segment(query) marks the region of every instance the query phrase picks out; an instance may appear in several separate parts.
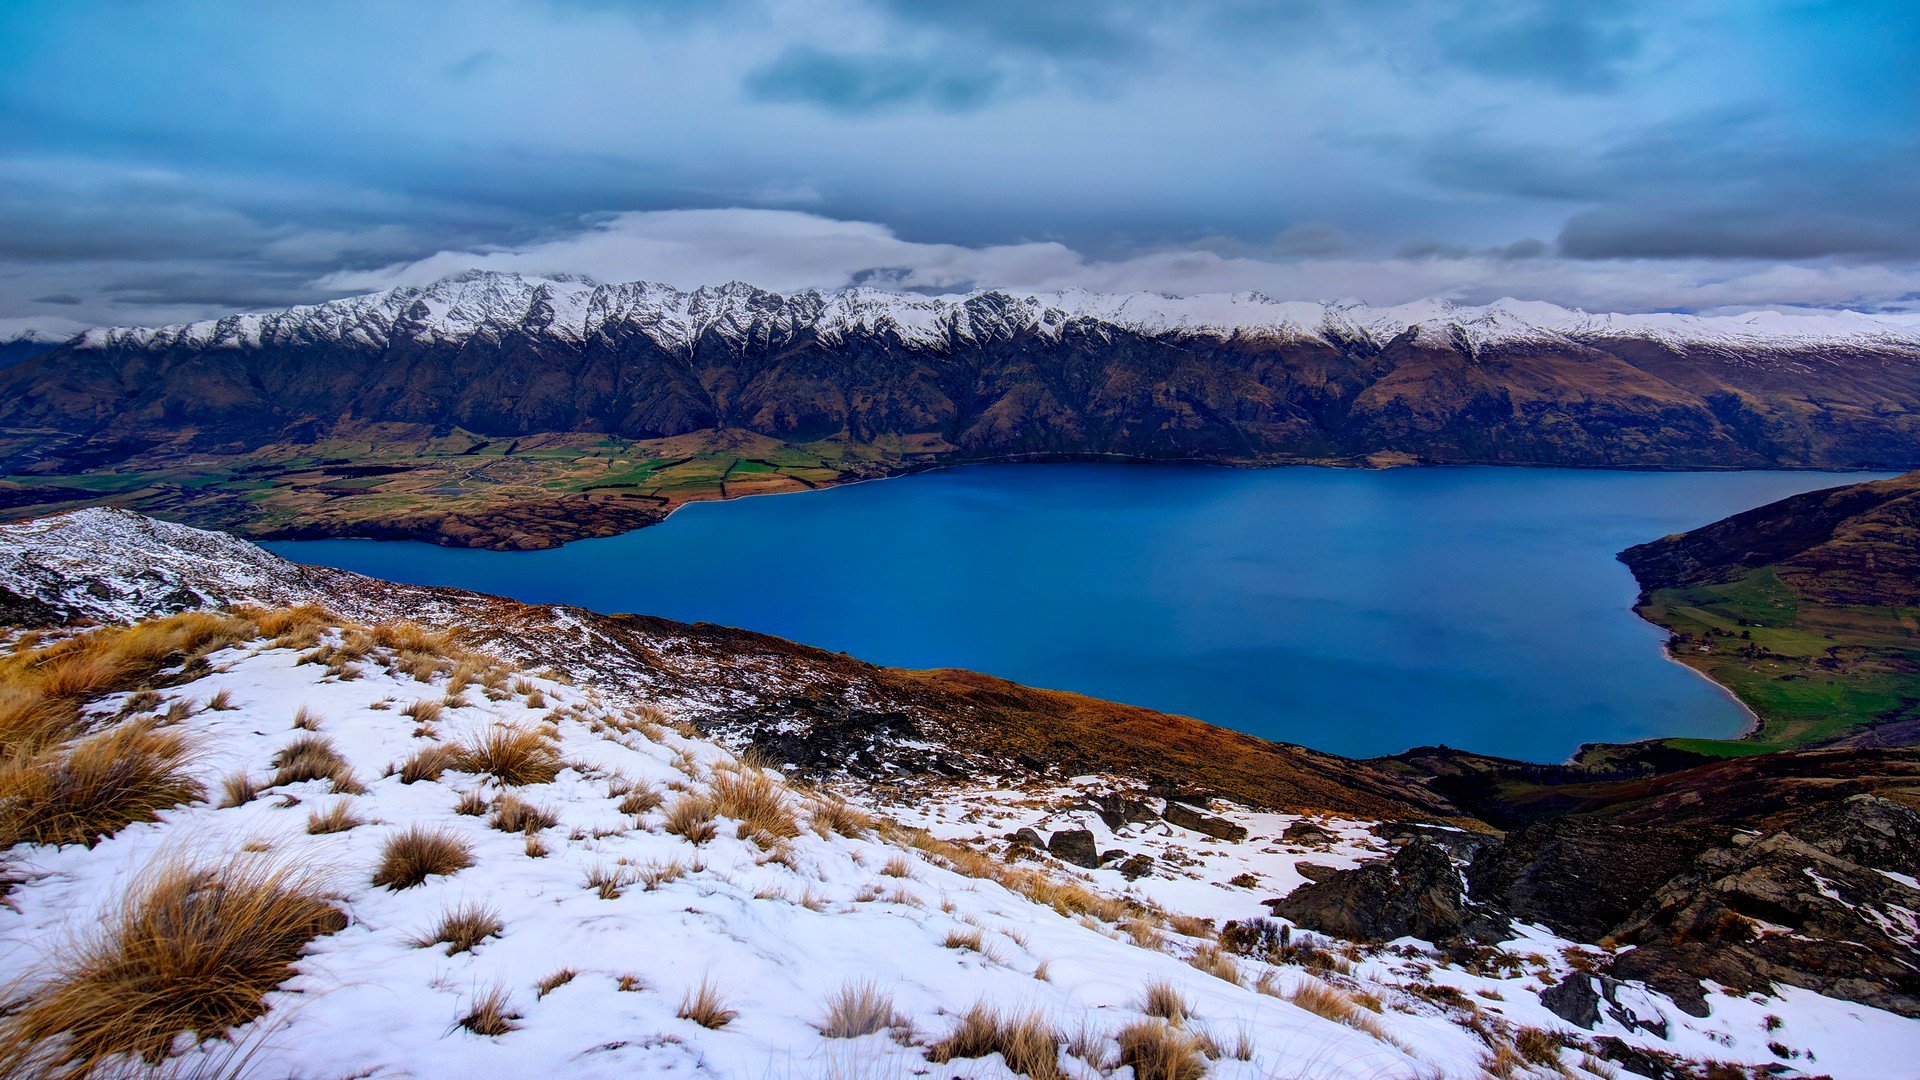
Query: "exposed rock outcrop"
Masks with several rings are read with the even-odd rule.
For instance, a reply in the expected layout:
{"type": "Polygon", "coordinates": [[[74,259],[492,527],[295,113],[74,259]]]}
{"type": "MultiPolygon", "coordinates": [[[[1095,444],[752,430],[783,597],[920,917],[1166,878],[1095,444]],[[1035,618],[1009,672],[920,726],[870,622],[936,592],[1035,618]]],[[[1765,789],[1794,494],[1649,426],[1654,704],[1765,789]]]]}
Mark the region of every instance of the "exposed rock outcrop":
{"type": "Polygon", "coordinates": [[[1501,940],[1510,930],[1502,918],[1468,902],[1463,878],[1443,848],[1418,839],[1387,858],[1329,875],[1325,880],[1302,887],[1270,905],[1275,914],[1307,928],[1355,941],[1383,941],[1410,936],[1433,942],[1501,940]]]}
{"type": "Polygon", "coordinates": [[[1163,815],[1166,821],[1173,825],[1220,839],[1237,842],[1245,839],[1249,833],[1246,828],[1222,818],[1202,813],[1180,803],[1169,801],[1163,815]]]}

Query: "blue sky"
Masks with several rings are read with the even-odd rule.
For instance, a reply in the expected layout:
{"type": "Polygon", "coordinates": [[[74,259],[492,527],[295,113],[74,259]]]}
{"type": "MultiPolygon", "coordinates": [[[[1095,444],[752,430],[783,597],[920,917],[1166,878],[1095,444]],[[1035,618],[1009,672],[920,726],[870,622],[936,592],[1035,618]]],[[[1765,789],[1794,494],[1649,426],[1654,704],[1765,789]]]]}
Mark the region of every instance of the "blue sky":
{"type": "Polygon", "coordinates": [[[697,284],[736,277],[783,290],[870,281],[914,288],[1150,288],[1177,293],[1249,288],[1293,298],[1532,297],[1593,308],[1706,310],[1764,305],[1912,307],[1920,303],[1920,4],[1905,2],[1404,0],[921,0],[467,0],[457,3],[12,2],[0,14],[0,327],[170,320],[319,299],[481,265],[697,284]]]}

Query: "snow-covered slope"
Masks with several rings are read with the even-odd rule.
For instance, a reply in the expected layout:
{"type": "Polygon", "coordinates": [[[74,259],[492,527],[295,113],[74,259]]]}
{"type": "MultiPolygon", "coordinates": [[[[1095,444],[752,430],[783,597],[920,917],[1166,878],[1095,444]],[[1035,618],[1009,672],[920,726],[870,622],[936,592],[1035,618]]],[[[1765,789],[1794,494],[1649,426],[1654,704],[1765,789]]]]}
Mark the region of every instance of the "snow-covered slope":
{"type": "Polygon", "coordinates": [[[81,348],[245,348],[336,342],[382,348],[404,339],[436,344],[527,332],[576,344],[600,334],[645,334],[666,349],[686,350],[707,333],[731,342],[782,340],[807,332],[829,342],[860,334],[889,336],[922,348],[1026,333],[1057,334],[1065,327],[1110,328],[1145,335],[1251,336],[1384,344],[1410,330],[1435,341],[1465,341],[1476,347],[1511,341],[1648,339],[1676,345],[1716,345],[1743,349],[1819,345],[1920,346],[1920,314],[1758,312],[1734,316],[1662,314],[1591,314],[1542,302],[1505,299],[1477,308],[1435,299],[1382,308],[1350,302],[1279,301],[1257,293],[1172,296],[1148,292],[1105,294],[1078,290],[1030,295],[991,291],[935,297],[862,288],[781,296],[738,282],[686,291],[646,282],[603,285],[571,276],[544,277],[474,271],[436,282],[275,312],[153,328],[97,328],[80,338],[81,348]]]}
{"type": "MultiPolygon", "coordinates": [[[[837,807],[837,796],[772,785],[792,824],[753,833],[723,810],[709,838],[670,823],[676,804],[769,774],[652,713],[619,707],[593,690],[482,660],[422,666],[420,649],[384,648],[345,628],[239,643],[204,658],[211,669],[139,704],[116,694],[93,704],[97,718],[164,710],[201,751],[190,768],[212,796],[127,827],[93,846],[22,846],[7,852],[7,909],[0,912],[0,973],[22,982],[29,1001],[58,975],[63,947],[92,933],[162,864],[306,867],[330,892],[346,923],[314,939],[258,1018],[235,1031],[249,1075],[262,1077],[1009,1076],[995,1053],[929,1064],[972,1006],[1038,1016],[1061,1042],[1052,1064],[1063,1077],[1119,1076],[1120,1031],[1148,1023],[1147,988],[1164,982],[1186,1006],[1180,1029],[1206,1046],[1208,1077],[1473,1077],[1522,1026],[1562,1027],[1533,994],[1577,959],[1569,944],[1532,931],[1505,947],[1512,965],[1456,968],[1419,943],[1280,964],[1220,952],[1206,918],[1258,915],[1254,892],[1234,901],[1203,879],[1233,866],[1297,882],[1296,862],[1342,863],[1380,850],[1364,822],[1319,821],[1332,839],[1303,845],[1279,837],[1298,817],[1242,815],[1254,835],[1238,847],[1177,830],[1122,828],[1111,839],[1206,851],[1207,874],[1140,888],[1045,860],[1009,865],[837,807]],[[434,779],[394,771],[417,752],[501,730],[546,732],[560,766],[551,779],[512,782],[455,765],[434,779]],[[373,883],[386,844],[415,826],[442,831],[468,848],[472,864],[403,889],[373,883]],[[892,1015],[875,1033],[844,1039],[824,1031],[833,994],[873,986],[892,1015]],[[279,779],[275,757],[300,740],[321,739],[340,755],[350,776],[279,779]],[[498,925],[464,952],[434,939],[444,915],[476,908],[498,925]],[[503,994],[506,1029],[483,1035],[462,1024],[481,997],[503,994]],[[704,984],[732,1016],[710,1027],[683,1013],[704,984]],[[545,813],[528,828],[500,825],[510,799],[545,813]],[[1331,988],[1347,1005],[1311,1010],[1292,996],[1331,988]],[[259,790],[245,797],[218,796],[239,775],[259,790]],[[338,812],[350,826],[316,833],[313,820],[338,812]],[[302,659],[338,646],[329,664],[302,659]]],[[[1697,1058],[1768,1061],[1767,1039],[1818,1054],[1808,1069],[1844,1077],[1892,1076],[1916,1023],[1803,994],[1765,1002],[1715,994],[1713,1018],[1695,1021],[1641,990],[1624,989],[1625,1014],[1663,1027],[1665,1038],[1605,1020],[1601,1033],[1697,1058]]],[[[933,833],[982,846],[980,832],[1019,823],[1048,793],[981,790],[966,801],[916,806],[933,833]]],[[[1572,1075],[1623,1075],[1567,1048],[1552,1065],[1572,1075]]],[[[220,1042],[194,1050],[182,1039],[183,1068],[231,1054],[220,1042]]],[[[1509,1060],[1510,1075],[1554,1075],[1548,1065],[1509,1060]]]]}

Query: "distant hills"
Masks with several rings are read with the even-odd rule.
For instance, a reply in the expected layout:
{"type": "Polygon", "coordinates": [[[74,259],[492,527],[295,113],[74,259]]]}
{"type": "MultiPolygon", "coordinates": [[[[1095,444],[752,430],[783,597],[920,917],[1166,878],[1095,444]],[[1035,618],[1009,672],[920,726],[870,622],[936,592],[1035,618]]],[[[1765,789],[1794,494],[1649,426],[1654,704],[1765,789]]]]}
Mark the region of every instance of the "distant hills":
{"type": "Polygon", "coordinates": [[[738,283],[686,292],[659,285],[476,273],[313,306],[169,327],[98,329],[0,373],[0,502],[17,514],[101,501],[258,535],[408,535],[454,544],[529,548],[646,525],[685,501],[816,486],[956,461],[1081,457],[1241,463],[1488,463],[1633,467],[1911,467],[1920,465],[1920,315],[1596,315],[1516,300],[1471,309],[1435,301],[1390,308],[1276,301],[1256,294],[1172,298],[1148,293],[924,296],[866,289],[782,296],[738,283]]]}

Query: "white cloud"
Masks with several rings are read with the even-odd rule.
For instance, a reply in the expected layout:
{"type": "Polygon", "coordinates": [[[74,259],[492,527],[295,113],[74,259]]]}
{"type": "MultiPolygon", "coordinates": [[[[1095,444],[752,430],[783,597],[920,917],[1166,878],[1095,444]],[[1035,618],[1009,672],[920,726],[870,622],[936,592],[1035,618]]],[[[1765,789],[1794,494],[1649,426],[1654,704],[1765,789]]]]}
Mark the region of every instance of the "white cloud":
{"type": "Polygon", "coordinates": [[[988,287],[1037,292],[1076,287],[1099,291],[1145,290],[1179,294],[1257,290],[1282,299],[1357,299],[1385,305],[1436,296],[1477,303],[1510,295],[1596,310],[1733,309],[1767,306],[1903,307],[1920,288],[1920,267],[1877,264],[1746,264],[1717,260],[1627,260],[1511,259],[1485,253],[1436,258],[1337,258],[1267,259],[1196,249],[1168,249],[1108,260],[1089,258],[1058,242],[1033,242],[975,247],[904,240],[884,225],[787,210],[733,208],[619,213],[598,219],[571,235],[515,248],[444,252],[379,269],[331,273],[315,284],[331,291],[373,290],[427,282],[469,269],[548,273],[582,273],[604,281],[651,280],[686,288],[738,280],[781,292],[840,288],[865,280],[895,288],[958,290],[988,287]]]}

